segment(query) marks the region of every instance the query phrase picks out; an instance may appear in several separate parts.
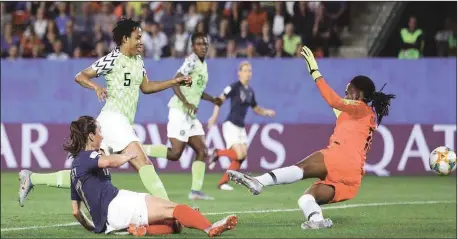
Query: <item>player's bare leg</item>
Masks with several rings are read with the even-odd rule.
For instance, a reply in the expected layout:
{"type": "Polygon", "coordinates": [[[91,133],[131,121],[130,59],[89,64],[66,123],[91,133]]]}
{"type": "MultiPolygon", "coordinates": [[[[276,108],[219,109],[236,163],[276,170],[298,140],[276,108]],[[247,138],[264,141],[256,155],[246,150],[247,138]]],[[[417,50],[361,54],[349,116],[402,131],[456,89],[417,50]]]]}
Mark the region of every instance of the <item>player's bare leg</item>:
{"type": "Polygon", "coordinates": [[[202,189],[205,175],[206,165],[205,161],[208,156],[208,151],[204,141],[204,136],[200,135],[198,136],[194,136],[190,137],[188,141],[188,145],[195,151],[196,157],[192,165],[192,182],[191,191],[188,196],[190,200],[213,200],[214,198],[209,196],[202,192],[202,189]]]}
{"type": "Polygon", "coordinates": [[[160,197],[168,200],[168,196],[161,180],[157,174],[155,170],[154,166],[145,153],[142,146],[139,142],[132,142],[121,152],[128,152],[136,154],[137,156],[136,158],[130,161],[130,163],[138,172],[143,183],[145,187],[152,195],[160,197]]]}
{"type": "MultiPolygon", "coordinates": [[[[146,201],[148,212],[148,223],[151,225],[164,220],[176,219],[181,224],[186,227],[200,230],[205,232],[209,237],[217,236],[228,230],[234,229],[238,221],[237,216],[228,216],[219,221],[212,224],[212,223],[199,212],[185,205],[181,205],[159,198],[151,196],[146,196],[146,201]]],[[[138,227],[130,226],[129,231],[137,233],[136,236],[142,236],[146,234],[147,229],[141,230],[143,226],[136,226],[138,227]]]]}
{"type": "Polygon", "coordinates": [[[308,188],[304,194],[304,195],[299,198],[298,203],[299,206],[303,212],[306,219],[306,221],[300,225],[302,229],[312,229],[331,228],[333,224],[329,218],[324,218],[320,205],[326,204],[330,202],[334,198],[335,190],[333,186],[322,184],[316,184],[308,188]]]}
{"type": "Polygon", "coordinates": [[[287,167],[276,169],[270,172],[257,177],[253,177],[233,170],[228,170],[227,172],[231,180],[239,184],[246,186],[254,196],[260,194],[264,186],[269,186],[293,183],[300,180],[308,178],[317,178],[324,179],[328,173],[324,162],[324,158],[321,152],[315,152],[300,162],[295,165],[287,167]]]}
{"type": "Polygon", "coordinates": [[[183,142],[175,138],[169,138],[172,147],[167,149],[167,159],[173,161],[177,161],[180,159],[183,152],[187,144],[186,142],[183,142]]]}
{"type": "MultiPolygon", "coordinates": [[[[231,159],[231,163],[228,169],[229,170],[237,171],[240,170],[241,165],[246,158],[247,154],[247,150],[248,148],[246,144],[233,144],[229,150],[225,150],[213,149],[209,150],[209,169],[213,169],[215,167],[216,163],[220,156],[226,156],[231,159]]],[[[228,184],[229,178],[228,174],[224,173],[218,184],[218,189],[229,191],[233,190],[233,187],[228,184]]]]}

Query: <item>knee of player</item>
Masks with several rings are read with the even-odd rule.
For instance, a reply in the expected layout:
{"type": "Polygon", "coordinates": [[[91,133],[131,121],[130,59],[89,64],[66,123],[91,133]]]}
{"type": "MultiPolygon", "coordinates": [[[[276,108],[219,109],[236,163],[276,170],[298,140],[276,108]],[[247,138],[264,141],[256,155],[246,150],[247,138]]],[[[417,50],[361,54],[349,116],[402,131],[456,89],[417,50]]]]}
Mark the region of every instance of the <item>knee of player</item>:
{"type": "Polygon", "coordinates": [[[181,152],[174,152],[172,151],[168,156],[168,160],[174,161],[178,161],[179,160],[181,156],[181,152]]]}
{"type": "Polygon", "coordinates": [[[196,151],[197,157],[197,158],[201,158],[204,159],[208,157],[208,151],[206,147],[205,148],[199,149],[196,151]]]}
{"type": "Polygon", "coordinates": [[[237,153],[238,160],[242,160],[246,159],[247,155],[247,152],[243,150],[238,152],[237,153]]]}
{"type": "Polygon", "coordinates": [[[310,204],[311,202],[315,202],[315,198],[311,195],[309,194],[305,194],[303,195],[299,198],[297,202],[299,207],[302,208],[307,208],[310,204]]]}

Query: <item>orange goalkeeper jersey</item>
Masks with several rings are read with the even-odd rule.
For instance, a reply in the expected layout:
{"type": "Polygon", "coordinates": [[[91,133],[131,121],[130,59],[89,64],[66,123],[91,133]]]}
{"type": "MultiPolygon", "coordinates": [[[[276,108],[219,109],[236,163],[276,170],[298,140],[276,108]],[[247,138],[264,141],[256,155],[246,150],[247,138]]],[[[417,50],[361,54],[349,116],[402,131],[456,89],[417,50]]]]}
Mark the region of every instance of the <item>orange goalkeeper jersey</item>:
{"type": "Polygon", "coordinates": [[[344,151],[343,154],[347,154],[351,160],[361,160],[361,166],[364,165],[366,158],[366,154],[370,147],[372,142],[373,133],[376,127],[376,116],[372,108],[362,101],[349,100],[341,98],[326,82],[323,77],[317,81],[318,89],[325,100],[336,112],[337,119],[335,128],[329,142],[329,148],[332,148],[337,145],[344,151]]]}

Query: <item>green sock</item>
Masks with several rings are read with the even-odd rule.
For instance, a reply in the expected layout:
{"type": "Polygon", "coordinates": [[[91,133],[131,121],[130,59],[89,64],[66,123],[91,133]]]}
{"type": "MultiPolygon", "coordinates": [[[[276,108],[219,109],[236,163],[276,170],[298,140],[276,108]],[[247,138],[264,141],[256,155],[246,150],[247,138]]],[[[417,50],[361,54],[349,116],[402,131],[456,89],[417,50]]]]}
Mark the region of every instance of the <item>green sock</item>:
{"type": "Polygon", "coordinates": [[[200,191],[202,188],[205,174],[206,166],[205,162],[199,161],[194,161],[192,165],[192,185],[191,190],[198,191],[200,191]]]}
{"type": "Polygon", "coordinates": [[[169,200],[167,193],[161,180],[157,174],[153,165],[146,165],[142,167],[141,167],[139,171],[139,174],[142,181],[145,187],[151,195],[163,198],[164,199],[169,200]]]}
{"type": "Polygon", "coordinates": [[[31,177],[31,183],[34,185],[45,185],[53,187],[64,188],[70,188],[70,170],[63,170],[53,173],[39,174],[41,173],[32,173],[30,177],[31,177]]]}
{"type": "Polygon", "coordinates": [[[160,158],[167,158],[167,153],[168,147],[165,145],[143,145],[143,147],[147,155],[151,157],[160,158]]]}

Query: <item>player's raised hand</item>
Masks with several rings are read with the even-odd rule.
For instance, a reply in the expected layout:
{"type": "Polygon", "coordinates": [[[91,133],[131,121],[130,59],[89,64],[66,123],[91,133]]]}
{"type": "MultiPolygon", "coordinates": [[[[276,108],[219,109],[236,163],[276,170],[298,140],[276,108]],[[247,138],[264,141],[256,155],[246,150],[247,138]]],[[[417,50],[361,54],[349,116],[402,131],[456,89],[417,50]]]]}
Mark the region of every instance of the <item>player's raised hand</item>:
{"type": "Polygon", "coordinates": [[[272,117],[274,117],[276,113],[274,110],[267,109],[266,111],[265,109],[265,116],[272,117]]]}
{"type": "Polygon", "coordinates": [[[192,84],[192,80],[191,76],[180,76],[174,79],[178,80],[177,81],[177,84],[181,86],[186,86],[190,87],[192,84]]]}
{"type": "Polygon", "coordinates": [[[318,65],[312,52],[308,47],[304,46],[303,47],[301,53],[301,54],[303,57],[307,64],[308,70],[312,77],[314,81],[315,81],[322,76],[318,70],[318,65]]]}
{"type": "Polygon", "coordinates": [[[105,101],[108,97],[107,90],[105,88],[101,87],[96,89],[95,89],[97,96],[100,102],[105,101]]]}

